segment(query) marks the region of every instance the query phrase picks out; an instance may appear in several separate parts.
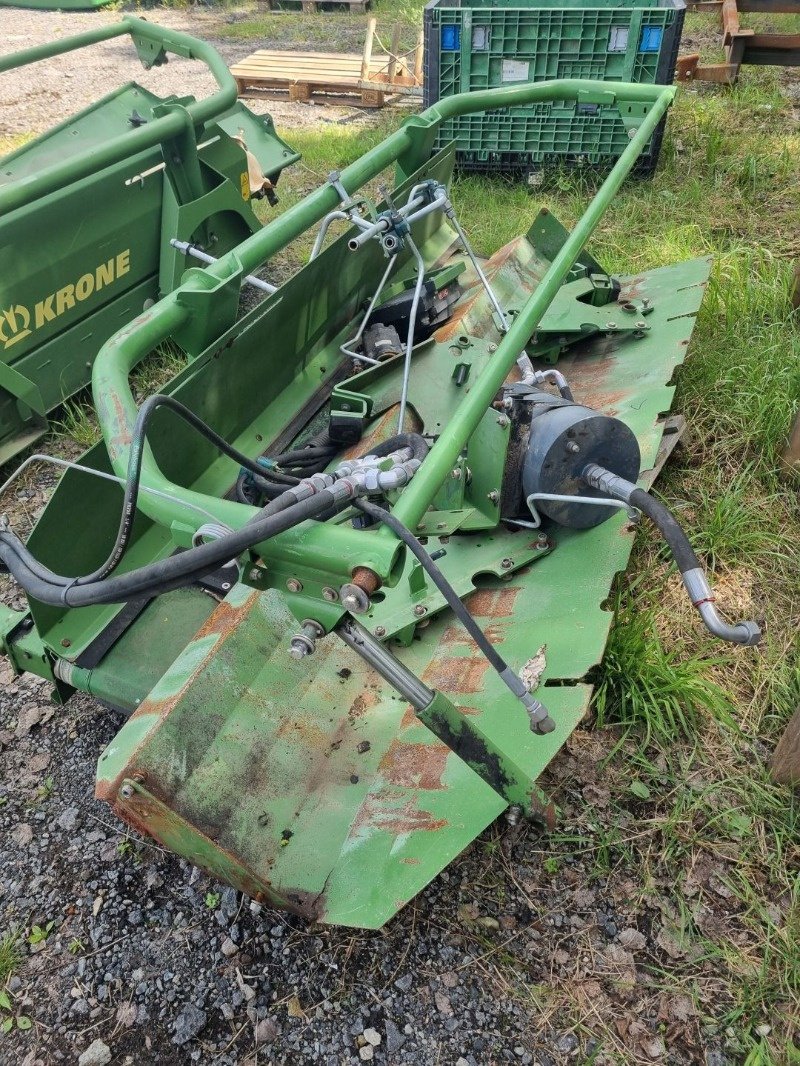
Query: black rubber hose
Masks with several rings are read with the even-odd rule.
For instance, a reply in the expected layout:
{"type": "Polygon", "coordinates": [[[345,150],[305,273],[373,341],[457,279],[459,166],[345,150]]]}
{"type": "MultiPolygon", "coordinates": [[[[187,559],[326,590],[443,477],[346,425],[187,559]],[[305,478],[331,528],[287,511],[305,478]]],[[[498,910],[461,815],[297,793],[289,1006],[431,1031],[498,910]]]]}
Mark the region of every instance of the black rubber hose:
{"type": "Polygon", "coordinates": [[[61,585],[57,574],[45,581],[19,562],[14,545],[8,542],[19,540],[12,534],[0,533],[0,559],[14,577],[32,598],[51,605],[75,607],[125,602],[137,596],[161,593],[214,570],[243,551],[333,507],[338,501],[328,489],[272,514],[258,516],[239,530],[220,538],[114,578],[108,578],[90,585],[73,583],[61,585]]]}
{"type": "Polygon", "coordinates": [[[388,526],[409,549],[419,561],[448,604],[494,669],[499,673],[508,669],[508,665],[495,649],[471,615],[460,598],[424,547],[408,528],[384,508],[365,500],[354,500],[353,505],[364,513],[388,526]]]}
{"type": "Polygon", "coordinates": [[[186,406],[174,398],[164,394],[154,394],[146,399],[140,407],[131,437],[127,477],[120,523],[114,545],[105,562],[93,572],[77,579],[71,584],[91,584],[105,578],[117,568],[129,543],[136,511],[141,473],[142,458],[149,424],[156,410],[163,407],[172,411],[213,444],[224,454],[257,475],[264,473],[264,467],[232,446],[186,406]]]}
{"type": "Polygon", "coordinates": [[[691,546],[685,533],[676,519],[666,507],[646,491],[636,487],[630,494],[628,502],[650,518],[662,534],[682,575],[692,569],[701,568],[701,564],[691,546]]]}
{"type": "Polygon", "coordinates": [[[395,451],[405,448],[410,448],[412,452],[412,457],[421,461],[428,455],[429,445],[422,435],[415,433],[401,433],[369,449],[369,454],[380,457],[384,457],[395,451]]]}

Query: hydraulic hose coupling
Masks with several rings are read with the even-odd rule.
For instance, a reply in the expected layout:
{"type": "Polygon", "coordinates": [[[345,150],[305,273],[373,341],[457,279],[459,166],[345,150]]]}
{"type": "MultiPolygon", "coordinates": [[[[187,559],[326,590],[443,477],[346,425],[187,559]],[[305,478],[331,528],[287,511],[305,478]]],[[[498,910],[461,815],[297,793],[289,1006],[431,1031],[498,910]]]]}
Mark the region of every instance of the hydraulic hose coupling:
{"type": "MultiPolygon", "coordinates": [[[[387,457],[369,456],[340,464],[335,473],[338,479],[337,484],[345,484],[352,487],[354,494],[365,495],[381,493],[402,487],[408,483],[420,467],[422,461],[412,457],[411,450],[406,448],[392,453],[387,457]],[[381,468],[391,462],[387,469],[381,468]]],[[[338,492],[335,484],[332,491],[338,492]]]]}
{"type": "Polygon", "coordinates": [[[555,722],[550,716],[548,709],[530,693],[524,683],[510,667],[506,667],[499,675],[511,690],[522,702],[528,714],[531,731],[537,734],[545,734],[555,731],[555,722]]]}
{"type": "Polygon", "coordinates": [[[710,632],[721,639],[746,646],[756,646],[761,640],[761,630],[755,622],[746,620],[730,625],[721,618],[714,605],[714,595],[702,569],[698,567],[688,570],[681,575],[685,587],[694,607],[698,610],[705,625],[710,632]]]}
{"type": "Polygon", "coordinates": [[[582,473],[582,479],[591,487],[611,497],[629,502],[631,493],[637,488],[633,483],[595,464],[588,464],[582,473]]]}

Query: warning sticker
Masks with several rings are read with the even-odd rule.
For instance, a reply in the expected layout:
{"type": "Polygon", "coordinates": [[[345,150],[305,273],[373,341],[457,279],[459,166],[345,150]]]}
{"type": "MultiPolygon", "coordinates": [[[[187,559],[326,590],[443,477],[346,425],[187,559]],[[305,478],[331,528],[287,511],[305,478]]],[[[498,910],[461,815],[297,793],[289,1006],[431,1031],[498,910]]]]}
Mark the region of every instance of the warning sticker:
{"type": "Polygon", "coordinates": [[[528,61],[510,60],[504,60],[502,64],[502,69],[501,80],[505,82],[529,81],[530,64],[528,61]]]}

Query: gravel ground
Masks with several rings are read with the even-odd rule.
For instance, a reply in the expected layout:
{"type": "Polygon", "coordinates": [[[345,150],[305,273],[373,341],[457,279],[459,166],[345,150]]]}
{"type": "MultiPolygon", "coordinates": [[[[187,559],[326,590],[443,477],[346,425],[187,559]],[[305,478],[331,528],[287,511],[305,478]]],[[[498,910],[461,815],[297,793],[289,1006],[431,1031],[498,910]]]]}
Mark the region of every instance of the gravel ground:
{"type": "MultiPolygon", "coordinates": [[[[32,1030],[0,1036],[0,1064],[31,1066],[79,1062],[84,1066],[204,1063],[239,1065],[375,1063],[456,1066],[632,1062],[703,1063],[720,1066],[738,1060],[730,1032],[721,1032],[666,975],[680,951],[666,931],[675,919],[667,881],[642,888],[636,866],[617,860],[603,873],[594,853],[582,854],[571,841],[610,823],[610,786],[625,794],[624,752],[602,767],[618,737],[577,731],[545,782],[562,810],[561,838],[541,841],[531,829],[492,828],[380,933],[309,927],[284,913],[262,909],[152,844],[126,833],[106,808],[92,799],[96,759],[120,725],[119,717],[86,697],[76,697],[63,710],[51,704],[47,685],[30,677],[15,679],[0,659],[0,931],[21,930],[21,960],[8,986],[15,1014],[32,1018],[32,1030]],[[36,944],[33,925],[50,932],[36,944]]],[[[90,65],[76,55],[38,65],[35,81],[5,74],[0,80],[0,133],[42,131],[128,77],[162,91],[201,93],[211,87],[198,66],[179,60],[147,76],[120,41],[97,46],[90,65]]],[[[87,28],[114,16],[3,11],[0,53],[87,28]]],[[[46,475],[17,484],[2,503],[18,530],[41,512],[51,482],[46,475]]],[[[269,103],[278,125],[351,120],[353,111],[269,103]]],[[[218,19],[208,14],[160,11],[149,17],[207,37],[218,19]]],[[[698,958],[691,972],[714,992],[713,965],[698,958]]],[[[694,872],[696,886],[720,884],[714,863],[694,872]]],[[[250,50],[240,43],[216,42],[229,62],[250,50]]],[[[20,606],[13,588],[0,582],[3,601],[20,606]]]]}
{"type": "MultiPolygon", "coordinates": [[[[216,83],[202,64],[171,55],[167,64],[148,72],[143,69],[128,38],[119,38],[39,63],[20,74],[0,74],[0,135],[41,133],[98,99],[113,87],[132,80],[161,95],[209,95],[216,83]]],[[[0,18],[0,55],[15,52],[38,44],[90,30],[119,18],[114,12],[68,13],[3,8],[0,18]]],[[[157,9],[144,12],[149,21],[211,41],[229,65],[260,47],[281,47],[281,41],[231,40],[215,36],[221,15],[157,9]]],[[[300,126],[374,121],[372,114],[355,108],[306,105],[273,100],[247,100],[247,105],[256,113],[270,112],[277,125],[300,126]]],[[[307,43],[309,48],[320,49],[320,41],[307,43]]],[[[235,13],[226,17],[234,21],[235,13]]]]}

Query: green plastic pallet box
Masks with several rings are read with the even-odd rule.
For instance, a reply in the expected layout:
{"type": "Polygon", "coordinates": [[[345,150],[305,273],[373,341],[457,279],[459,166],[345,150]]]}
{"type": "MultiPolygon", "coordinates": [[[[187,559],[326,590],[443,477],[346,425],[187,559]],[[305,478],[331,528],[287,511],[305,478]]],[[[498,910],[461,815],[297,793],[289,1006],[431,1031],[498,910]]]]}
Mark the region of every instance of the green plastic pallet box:
{"type": "MultiPolygon", "coordinates": [[[[684,0],[525,0],[507,4],[499,0],[431,0],[425,8],[425,106],[455,93],[554,79],[585,79],[670,84],[673,78],[685,10],[684,0]]],[[[611,98],[608,105],[561,103],[533,105],[455,118],[442,125],[436,147],[456,141],[458,163],[462,169],[530,174],[550,164],[610,165],[625,148],[645,109],[618,106],[611,98]]],[[[641,161],[637,172],[647,174],[655,169],[663,133],[662,121],[641,161]]]]}

